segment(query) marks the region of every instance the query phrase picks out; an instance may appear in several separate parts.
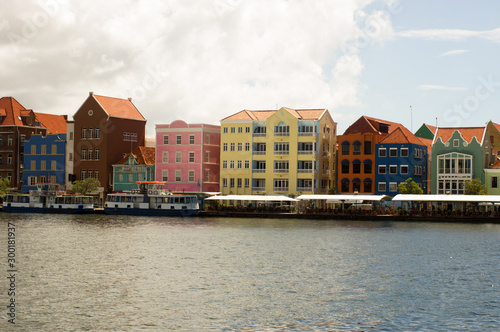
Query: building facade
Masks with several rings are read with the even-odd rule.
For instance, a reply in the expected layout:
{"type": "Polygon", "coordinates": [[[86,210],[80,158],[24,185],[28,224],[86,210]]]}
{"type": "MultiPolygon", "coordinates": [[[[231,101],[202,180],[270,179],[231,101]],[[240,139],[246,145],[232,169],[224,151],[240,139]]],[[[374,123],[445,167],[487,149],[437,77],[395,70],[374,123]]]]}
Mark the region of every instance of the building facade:
{"type": "Polygon", "coordinates": [[[343,135],[338,136],[338,183],[338,191],[341,193],[355,193],[374,194],[377,188],[375,188],[376,162],[376,144],[395,130],[403,127],[401,124],[364,116],[363,116],[346,129],[343,135]]]}
{"type": "Polygon", "coordinates": [[[166,181],[165,188],[172,192],[219,192],[220,150],[220,143],[221,139],[220,126],[205,124],[189,124],[181,120],[177,120],[169,124],[156,125],[156,181],[166,181]]]}
{"type": "Polygon", "coordinates": [[[36,190],[36,183],[58,183],[62,189],[65,183],[65,166],[66,134],[53,134],[45,136],[37,135],[33,135],[28,139],[24,141],[24,151],[23,183],[22,192],[28,192],[31,190],[36,190]]]}
{"type": "Polygon", "coordinates": [[[226,194],[275,194],[292,195],[326,193],[335,186],[335,166],[336,124],[326,109],[314,109],[296,110],[284,107],[278,110],[266,111],[253,111],[245,110],[232,115],[221,120],[221,193],[226,194]]]}
{"type": "Polygon", "coordinates": [[[458,128],[438,128],[432,145],[431,182],[431,194],[465,194],[464,181],[471,180],[477,178],[484,184],[485,182],[484,169],[489,168],[496,160],[490,141],[488,131],[486,127],[462,127],[458,128]]]}
{"type": "Polygon", "coordinates": [[[410,178],[426,193],[428,184],[427,179],[427,166],[428,152],[427,147],[423,142],[404,127],[399,127],[379,142],[376,146],[375,169],[375,194],[381,195],[395,196],[398,192],[398,185],[410,178]]]}
{"type": "Polygon", "coordinates": [[[135,181],[154,181],[155,175],[155,148],[147,147],[137,147],[133,152],[128,154],[121,160],[117,163],[113,165],[113,191],[129,191],[139,189],[135,181]]]}
{"type": "Polygon", "coordinates": [[[90,92],[89,96],[74,115],[74,150],[73,159],[74,167],[73,171],[75,180],[83,180],[89,177],[93,177],[99,180],[101,186],[99,190],[101,200],[106,193],[112,191],[113,181],[113,165],[121,160],[138,146],[144,146],[146,120],[130,100],[96,95],[90,92]]]}

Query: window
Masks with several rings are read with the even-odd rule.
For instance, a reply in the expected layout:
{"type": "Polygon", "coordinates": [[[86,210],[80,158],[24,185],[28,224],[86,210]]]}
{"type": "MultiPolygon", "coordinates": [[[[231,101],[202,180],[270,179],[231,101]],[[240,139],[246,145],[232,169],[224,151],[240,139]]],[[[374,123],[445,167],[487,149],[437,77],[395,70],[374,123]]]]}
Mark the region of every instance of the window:
{"type": "Polygon", "coordinates": [[[235,151],[235,143],[230,143],[230,151],[235,151]]]}
{"type": "Polygon", "coordinates": [[[205,144],[209,145],[210,143],[210,135],[206,135],[205,138],[205,144]]]}
{"type": "MultiPolygon", "coordinates": [[[[93,128],[89,128],[88,131],[88,137],[89,139],[93,139],[93,134],[94,130],[93,128]]],[[[91,174],[89,170],[89,177],[89,178],[93,177],[90,175],[91,174]]]]}
{"type": "Polygon", "coordinates": [[[387,191],[386,186],[386,182],[379,182],[378,185],[378,191],[381,192],[385,192],[387,191]]]}
{"type": "Polygon", "coordinates": [[[74,139],[74,135],[72,131],[70,132],[69,133],[69,140],[73,140],[74,139]]]}
{"type": "Polygon", "coordinates": [[[31,170],[36,170],[36,161],[34,160],[32,160],[30,164],[31,164],[30,167],[31,170]]]}
{"type": "Polygon", "coordinates": [[[250,151],[250,143],[245,143],[245,151],[250,151]]]}
{"type": "Polygon", "coordinates": [[[41,162],[41,170],[46,170],[46,162],[47,161],[43,160],[41,162]]]}
{"type": "Polygon", "coordinates": [[[93,176],[93,170],[88,170],[88,176],[87,174],[88,178],[92,178],[93,176]]]}
{"type": "MultiPolygon", "coordinates": [[[[228,128],[226,127],[223,128],[223,133],[228,133],[228,128]]],[[[227,180],[226,179],[226,181],[227,181],[227,180]]]]}
{"type": "Polygon", "coordinates": [[[195,161],[195,153],[193,152],[189,152],[189,163],[194,163],[195,161]]]}
{"type": "Polygon", "coordinates": [[[0,146],[4,145],[3,144],[3,135],[0,135],[0,146]]]}
{"type": "Polygon", "coordinates": [[[346,181],[342,181],[341,184],[341,192],[349,192],[349,182],[348,180],[346,181]]]}
{"type": "Polygon", "coordinates": [[[37,177],[35,176],[32,176],[28,177],[28,185],[33,186],[35,186],[37,181],[37,177]]]}
{"type": "Polygon", "coordinates": [[[494,176],[492,177],[491,178],[491,188],[498,188],[498,177],[494,176]]]}
{"type": "Polygon", "coordinates": [[[32,155],[36,155],[36,145],[32,144],[34,145],[31,145],[31,153],[32,155]]]}
{"type": "Polygon", "coordinates": [[[205,182],[209,182],[210,178],[210,170],[205,170],[205,182]]]}
{"type": "Polygon", "coordinates": [[[137,133],[131,133],[130,136],[130,140],[133,142],[137,142],[138,140],[138,138],[137,133]]]}
{"type": "Polygon", "coordinates": [[[100,128],[95,128],[95,137],[93,138],[98,139],[100,138],[100,128]]]}
{"type": "Polygon", "coordinates": [[[194,182],[195,180],[195,171],[193,170],[189,170],[188,173],[188,182],[194,182]]]}
{"type": "Polygon", "coordinates": [[[372,164],[370,163],[364,163],[364,173],[367,174],[371,174],[372,172],[372,164]]]}
{"type": "Polygon", "coordinates": [[[274,127],[274,135],[277,136],[289,136],[289,126],[287,126],[284,122],[280,122],[277,126],[274,127]]]}
{"type": "MultiPolygon", "coordinates": [[[[235,184],[234,182],[234,178],[230,178],[230,188],[234,188],[235,184]]],[[[233,127],[232,129],[234,129],[233,127]]]]}
{"type": "Polygon", "coordinates": [[[181,163],[182,153],[179,151],[177,151],[176,154],[176,163],[181,163]]]}
{"type": "Polygon", "coordinates": [[[57,145],[52,145],[51,148],[51,154],[56,155],[57,153],[57,145]]]}
{"type": "Polygon", "coordinates": [[[243,132],[243,128],[242,127],[238,127],[238,133],[242,133],[243,132]]]}
{"type": "Polygon", "coordinates": [[[227,160],[224,160],[222,164],[222,168],[225,169],[227,169],[227,160]]]}
{"type": "Polygon", "coordinates": [[[245,188],[248,188],[250,183],[249,179],[247,178],[245,178],[245,188]]]}
{"type": "Polygon", "coordinates": [[[168,135],[164,135],[163,138],[163,143],[164,145],[168,145],[169,143],[169,137],[168,135]]]}
{"type": "MultiPolygon", "coordinates": [[[[372,153],[372,146],[371,141],[364,141],[364,154],[367,155],[371,155],[372,153]]],[[[370,187],[371,189],[371,184],[370,187]]]]}
{"type": "Polygon", "coordinates": [[[250,127],[245,127],[245,133],[250,133],[250,127]]]}
{"type": "Polygon", "coordinates": [[[169,170],[165,169],[163,170],[162,171],[162,181],[167,182],[168,182],[168,171],[169,170]]]}
{"type": "MultiPolygon", "coordinates": [[[[231,127],[231,133],[235,133],[235,127],[231,127]]],[[[233,180],[234,182],[234,179],[233,180]]]]}
{"type": "Polygon", "coordinates": [[[386,165],[379,165],[378,170],[378,174],[386,174],[386,165]]]}
{"type": "Polygon", "coordinates": [[[86,176],[86,170],[81,170],[81,180],[85,180],[86,176]]]}
{"type": "Polygon", "coordinates": [[[386,148],[379,148],[379,157],[385,157],[387,156],[386,152],[386,148]]]}
{"type": "Polygon", "coordinates": [[[401,148],[401,157],[408,157],[409,155],[408,148],[401,148]]]}
{"type": "Polygon", "coordinates": [[[223,143],[223,151],[226,152],[228,151],[228,147],[227,143],[223,143]]]}
{"type": "Polygon", "coordinates": [[[344,141],[344,143],[343,141],[341,145],[342,147],[342,155],[349,155],[350,145],[350,143],[346,141],[344,141]]]}
{"type": "Polygon", "coordinates": [[[81,135],[81,139],[86,139],[87,137],[87,128],[82,128],[81,135]]]}
{"type": "Polygon", "coordinates": [[[126,132],[124,132],[123,135],[123,141],[128,141],[132,140],[130,138],[130,133],[126,132]]]}
{"type": "Polygon", "coordinates": [[[349,161],[345,160],[343,162],[342,160],[341,167],[341,173],[346,174],[350,173],[349,172],[349,161]]]}
{"type": "Polygon", "coordinates": [[[210,153],[211,152],[207,151],[205,153],[205,162],[208,163],[210,162],[210,153]]]}
{"type": "Polygon", "coordinates": [[[361,172],[361,166],[360,162],[353,162],[353,174],[360,174],[361,172]]]}
{"type": "Polygon", "coordinates": [[[94,155],[95,160],[99,160],[100,158],[100,149],[95,149],[95,157],[94,155]]]}
{"type": "Polygon", "coordinates": [[[245,169],[249,169],[249,160],[245,160],[245,161],[244,165],[245,169]]]}
{"type": "Polygon", "coordinates": [[[390,165],[389,168],[389,173],[392,174],[397,174],[397,165],[390,165]]]}
{"type": "Polygon", "coordinates": [[[118,182],[124,182],[123,177],[123,173],[119,173],[118,176],[118,182]]]}
{"type": "Polygon", "coordinates": [[[242,186],[242,180],[243,179],[239,178],[237,180],[237,188],[241,188],[242,186]]]}
{"type": "Polygon", "coordinates": [[[361,153],[361,145],[358,141],[354,142],[353,147],[353,155],[360,155],[361,153]]]}
{"type": "Polygon", "coordinates": [[[57,162],[54,160],[52,160],[51,163],[51,170],[56,170],[57,168],[57,162]]]}
{"type": "Polygon", "coordinates": [[[240,151],[241,153],[242,149],[242,143],[238,143],[237,147],[237,151],[240,151]]]}
{"type": "Polygon", "coordinates": [[[455,147],[459,147],[459,140],[458,139],[454,139],[453,142],[453,146],[455,147]]]}
{"type": "Polygon", "coordinates": [[[191,145],[195,144],[195,135],[189,135],[189,144],[191,145]]]}
{"type": "MultiPolygon", "coordinates": [[[[133,173],[129,173],[128,176],[128,182],[130,183],[134,182],[133,179],[133,173]]],[[[89,177],[91,177],[90,175],[89,173],[89,177]]],[[[90,174],[90,171],[89,172],[90,174]]]]}
{"type": "Polygon", "coordinates": [[[363,185],[364,189],[363,188],[364,192],[364,193],[368,193],[371,192],[372,188],[372,183],[370,182],[364,182],[364,187],[363,185]]]}
{"type": "Polygon", "coordinates": [[[237,162],[237,168],[240,169],[242,168],[242,162],[243,161],[239,160],[237,162]]]}
{"type": "Polygon", "coordinates": [[[181,135],[177,135],[176,138],[176,144],[180,145],[181,143],[182,145],[182,137],[181,135]]]}
{"type": "Polygon", "coordinates": [[[389,191],[392,192],[397,192],[397,182],[390,182],[389,185],[389,191]]]}
{"type": "Polygon", "coordinates": [[[87,159],[89,160],[93,160],[93,149],[88,149],[88,154],[87,159]]]}
{"type": "Polygon", "coordinates": [[[181,182],[181,170],[175,170],[175,181],[177,182],[181,182]]]}
{"type": "Polygon", "coordinates": [[[231,160],[230,163],[230,169],[234,169],[234,160],[231,160]]]}
{"type": "Polygon", "coordinates": [[[288,191],[289,185],[289,180],[287,179],[274,179],[274,184],[273,189],[276,191],[288,191]]]}
{"type": "Polygon", "coordinates": [[[162,163],[168,163],[169,152],[167,151],[163,151],[162,156],[162,163]]]}
{"type": "Polygon", "coordinates": [[[287,142],[278,142],[274,143],[274,154],[289,154],[289,143],[287,142]]]}
{"type": "Polygon", "coordinates": [[[41,154],[44,155],[46,154],[46,145],[41,145],[41,154]]]}
{"type": "MultiPolygon", "coordinates": [[[[222,180],[222,186],[223,188],[227,188],[227,180],[228,179],[224,178],[222,180]]],[[[228,128],[223,128],[226,129],[228,128]]]]}
{"type": "Polygon", "coordinates": [[[402,174],[408,174],[408,165],[401,165],[400,172],[402,174]]]}
{"type": "Polygon", "coordinates": [[[99,179],[99,170],[95,170],[94,173],[94,177],[95,179],[99,179]]]}
{"type": "Polygon", "coordinates": [[[390,148],[390,149],[389,153],[390,157],[397,157],[397,148],[390,148]]]}

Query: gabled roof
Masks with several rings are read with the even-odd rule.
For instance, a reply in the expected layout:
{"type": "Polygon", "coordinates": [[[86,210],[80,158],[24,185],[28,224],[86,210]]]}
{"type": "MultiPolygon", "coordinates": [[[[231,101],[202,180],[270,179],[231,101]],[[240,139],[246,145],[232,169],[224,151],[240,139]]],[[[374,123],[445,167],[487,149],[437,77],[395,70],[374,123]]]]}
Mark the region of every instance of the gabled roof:
{"type": "MultiPolygon", "coordinates": [[[[271,116],[275,114],[279,110],[261,110],[257,111],[247,110],[243,110],[220,120],[223,121],[243,121],[248,120],[261,121],[265,121],[271,116]]],[[[327,109],[292,109],[287,107],[283,107],[299,120],[315,120],[320,119],[326,110],[327,109]]]]}
{"type": "Polygon", "coordinates": [[[380,130],[380,125],[382,124],[388,126],[388,133],[392,132],[396,129],[401,127],[405,128],[401,124],[393,122],[382,120],[375,118],[365,116],[361,116],[361,117],[347,128],[343,135],[358,133],[373,133],[384,134],[380,130]]]}
{"type": "Polygon", "coordinates": [[[2,97],[0,100],[0,115],[5,118],[0,123],[0,125],[15,126],[21,126],[25,125],[20,117],[28,116],[33,111],[27,109],[18,102],[15,98],[11,97],[2,97]]]}
{"type": "Polygon", "coordinates": [[[40,113],[36,112],[35,114],[36,120],[40,122],[42,127],[47,128],[47,134],[65,134],[67,131],[67,117],[63,115],[59,115],[40,113]]]}
{"type": "Polygon", "coordinates": [[[469,144],[475,136],[477,140],[482,145],[486,129],[486,127],[448,127],[444,128],[438,127],[433,142],[436,142],[438,138],[441,138],[442,142],[445,143],[450,139],[455,131],[459,132],[464,140],[469,144]]]}
{"type": "Polygon", "coordinates": [[[427,124],[423,124],[435,135],[437,130],[437,127],[427,124]]]}
{"type": "Polygon", "coordinates": [[[107,114],[111,117],[127,118],[131,119],[140,120],[147,121],[131,101],[132,100],[127,99],[123,99],[111,97],[101,96],[91,93],[90,95],[98,102],[107,114]]]}
{"type": "MultiPolygon", "coordinates": [[[[147,147],[139,146],[132,151],[132,153],[138,164],[143,165],[154,165],[155,163],[155,148],[151,147],[147,147]]],[[[126,164],[130,156],[130,152],[127,155],[118,162],[116,163],[117,165],[122,164],[126,164]]]]}
{"type": "Polygon", "coordinates": [[[408,144],[425,145],[424,143],[406,128],[404,127],[398,127],[387,136],[378,143],[383,144],[389,144],[393,143],[402,144],[408,144]]]}

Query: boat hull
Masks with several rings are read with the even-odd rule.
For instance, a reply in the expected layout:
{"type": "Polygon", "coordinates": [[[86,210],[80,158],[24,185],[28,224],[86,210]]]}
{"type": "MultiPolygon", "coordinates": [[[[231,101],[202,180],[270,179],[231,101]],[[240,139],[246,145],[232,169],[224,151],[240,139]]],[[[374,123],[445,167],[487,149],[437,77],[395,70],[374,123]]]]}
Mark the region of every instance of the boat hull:
{"type": "Polygon", "coordinates": [[[191,209],[147,209],[133,208],[105,207],[104,210],[105,214],[116,215],[124,215],[147,216],[176,216],[185,217],[194,216],[198,215],[199,210],[191,209]]]}
{"type": "Polygon", "coordinates": [[[9,206],[4,205],[1,209],[5,212],[16,213],[39,213],[62,214],[78,214],[95,213],[95,210],[92,208],[51,208],[31,207],[9,206]]]}

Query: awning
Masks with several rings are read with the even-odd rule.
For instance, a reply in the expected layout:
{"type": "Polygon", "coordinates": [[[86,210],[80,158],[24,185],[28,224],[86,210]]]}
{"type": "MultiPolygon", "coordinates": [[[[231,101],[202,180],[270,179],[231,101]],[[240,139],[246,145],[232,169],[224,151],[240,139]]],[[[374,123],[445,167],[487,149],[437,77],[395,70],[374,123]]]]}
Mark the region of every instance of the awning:
{"type": "Polygon", "coordinates": [[[374,202],[383,200],[384,199],[390,199],[390,196],[384,195],[369,195],[351,194],[349,195],[301,195],[296,198],[299,200],[327,200],[328,203],[336,203],[334,202],[343,203],[341,202],[348,203],[360,203],[363,201],[370,201],[374,202]]]}
{"type": "Polygon", "coordinates": [[[399,194],[392,199],[394,201],[416,201],[439,202],[479,202],[500,203],[500,195],[457,195],[447,194],[427,195],[423,194],[421,195],[399,194]]]}
{"type": "Polygon", "coordinates": [[[223,196],[214,196],[204,199],[207,200],[222,200],[245,201],[277,201],[281,202],[285,201],[292,202],[297,202],[298,200],[287,196],[273,195],[227,195],[223,196]]]}

